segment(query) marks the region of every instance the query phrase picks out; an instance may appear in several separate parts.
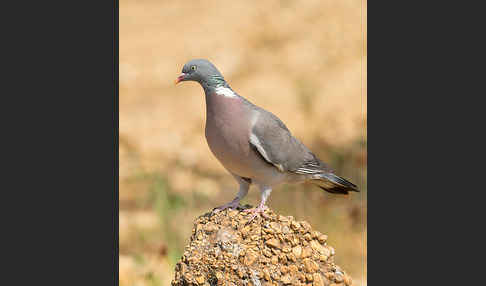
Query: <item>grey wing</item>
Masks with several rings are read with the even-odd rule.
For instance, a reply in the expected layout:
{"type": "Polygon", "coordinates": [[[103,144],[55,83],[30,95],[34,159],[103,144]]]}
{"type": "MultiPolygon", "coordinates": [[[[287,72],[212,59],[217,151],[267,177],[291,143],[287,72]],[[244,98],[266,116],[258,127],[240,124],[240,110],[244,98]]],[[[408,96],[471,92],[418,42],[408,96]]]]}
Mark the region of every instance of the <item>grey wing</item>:
{"type": "Polygon", "coordinates": [[[273,165],[281,172],[292,172],[300,174],[316,174],[330,169],[312,153],[308,148],[292,135],[283,122],[277,117],[271,113],[263,110],[260,114],[251,131],[250,138],[250,144],[261,156],[264,160],[273,165]]]}

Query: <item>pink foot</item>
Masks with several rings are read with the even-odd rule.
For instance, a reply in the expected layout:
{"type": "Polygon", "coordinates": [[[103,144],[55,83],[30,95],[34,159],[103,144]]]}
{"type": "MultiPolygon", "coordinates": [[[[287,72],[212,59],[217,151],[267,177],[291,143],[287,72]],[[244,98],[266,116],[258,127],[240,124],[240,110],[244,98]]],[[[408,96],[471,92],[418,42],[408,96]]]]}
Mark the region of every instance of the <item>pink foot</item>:
{"type": "Polygon", "coordinates": [[[221,206],[217,207],[214,210],[213,208],[213,213],[215,213],[221,211],[222,211],[228,208],[235,209],[239,206],[240,206],[239,201],[240,200],[234,200],[230,202],[221,206]]]}
{"type": "Polygon", "coordinates": [[[266,219],[270,219],[270,217],[263,212],[268,208],[268,207],[262,204],[259,205],[259,206],[255,208],[243,210],[245,211],[243,212],[254,213],[248,221],[248,223],[252,221],[256,216],[260,216],[266,218],[266,219]]]}

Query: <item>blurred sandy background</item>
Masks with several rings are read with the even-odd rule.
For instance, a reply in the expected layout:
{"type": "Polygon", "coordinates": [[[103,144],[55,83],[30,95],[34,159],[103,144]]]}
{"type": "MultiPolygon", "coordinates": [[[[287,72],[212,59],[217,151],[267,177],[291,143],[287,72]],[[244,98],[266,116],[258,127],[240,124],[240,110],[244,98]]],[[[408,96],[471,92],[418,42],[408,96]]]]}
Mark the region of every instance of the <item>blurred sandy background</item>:
{"type": "MultiPolygon", "coordinates": [[[[120,285],[170,285],[175,265],[188,241],[194,217],[234,198],[238,185],[211,154],[204,137],[205,107],[203,91],[196,83],[182,83],[176,87],[173,83],[186,61],[193,58],[208,58],[219,68],[233,89],[254,103],[271,111],[282,119],[293,133],[341,175],[356,183],[363,190],[346,198],[325,193],[318,188],[307,185],[279,187],[272,192],[268,205],[279,213],[307,221],[316,229],[329,236],[329,243],[337,250],[336,262],[353,277],[355,285],[366,285],[366,177],[367,173],[366,128],[366,2],[354,0],[297,1],[293,0],[249,1],[190,1],[120,0],[120,151],[120,285]]],[[[252,187],[243,203],[258,204],[260,192],[252,187]]]]}

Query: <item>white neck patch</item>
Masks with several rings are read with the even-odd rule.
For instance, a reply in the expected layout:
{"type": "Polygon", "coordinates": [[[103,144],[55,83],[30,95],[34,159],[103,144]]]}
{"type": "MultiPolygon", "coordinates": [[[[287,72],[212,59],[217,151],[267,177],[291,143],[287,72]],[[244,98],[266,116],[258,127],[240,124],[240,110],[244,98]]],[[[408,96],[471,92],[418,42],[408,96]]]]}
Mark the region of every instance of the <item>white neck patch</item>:
{"type": "Polygon", "coordinates": [[[216,87],[215,90],[216,94],[226,97],[237,97],[237,96],[232,90],[228,88],[223,86],[218,86],[220,87],[216,87]]]}

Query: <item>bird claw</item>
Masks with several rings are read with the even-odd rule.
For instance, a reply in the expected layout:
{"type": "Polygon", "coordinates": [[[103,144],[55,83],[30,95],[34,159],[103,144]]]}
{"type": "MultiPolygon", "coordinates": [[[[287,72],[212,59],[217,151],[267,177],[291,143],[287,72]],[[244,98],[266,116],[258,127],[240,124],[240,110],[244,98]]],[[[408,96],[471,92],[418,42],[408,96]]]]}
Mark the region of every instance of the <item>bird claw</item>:
{"type": "Polygon", "coordinates": [[[220,211],[222,211],[229,208],[231,209],[235,209],[239,207],[240,206],[239,201],[233,201],[231,202],[230,202],[221,206],[217,207],[213,209],[212,213],[216,213],[220,211]]]}
{"type": "Polygon", "coordinates": [[[263,205],[261,205],[256,208],[248,209],[247,209],[243,211],[249,213],[253,213],[252,215],[248,221],[248,223],[252,221],[255,217],[260,216],[267,219],[270,219],[270,217],[263,212],[267,209],[268,209],[268,207],[263,205]]]}

